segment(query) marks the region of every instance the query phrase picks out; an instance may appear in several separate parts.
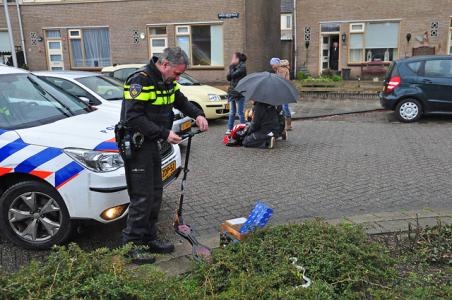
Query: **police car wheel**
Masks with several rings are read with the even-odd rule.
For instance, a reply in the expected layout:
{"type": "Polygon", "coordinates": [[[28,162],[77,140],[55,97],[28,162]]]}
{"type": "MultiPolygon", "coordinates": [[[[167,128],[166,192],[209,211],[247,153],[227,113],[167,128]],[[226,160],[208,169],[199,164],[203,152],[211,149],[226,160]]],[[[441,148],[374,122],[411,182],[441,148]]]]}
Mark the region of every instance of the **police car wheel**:
{"type": "Polygon", "coordinates": [[[19,246],[30,249],[47,249],[56,244],[64,243],[68,238],[71,231],[71,223],[67,209],[63,200],[57,191],[52,187],[44,183],[36,181],[24,181],[16,184],[7,189],[0,197],[0,229],[1,233],[14,243],[19,246]]]}

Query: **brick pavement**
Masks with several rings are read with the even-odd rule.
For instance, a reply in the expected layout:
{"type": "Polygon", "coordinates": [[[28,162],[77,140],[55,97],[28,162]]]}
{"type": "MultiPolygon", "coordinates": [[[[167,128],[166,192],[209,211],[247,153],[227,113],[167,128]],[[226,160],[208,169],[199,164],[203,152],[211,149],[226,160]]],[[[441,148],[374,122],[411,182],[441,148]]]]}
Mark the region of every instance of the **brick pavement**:
{"type": "MultiPolygon", "coordinates": [[[[185,220],[195,228],[200,236],[215,236],[219,224],[226,219],[248,215],[258,198],[274,208],[273,224],[295,222],[314,217],[337,219],[346,216],[431,209],[442,210],[452,210],[452,175],[452,118],[429,118],[415,124],[397,123],[390,112],[374,112],[363,114],[340,116],[294,122],[294,128],[287,142],[278,142],[274,150],[263,150],[225,147],[221,142],[226,123],[223,119],[212,123],[208,134],[197,136],[193,143],[190,172],[187,184],[185,212],[185,220]]],[[[103,246],[117,246],[122,223],[88,227],[85,233],[74,236],[74,241],[87,249],[103,246]]],[[[180,240],[171,232],[171,222],[177,205],[179,185],[174,183],[165,192],[161,215],[160,228],[163,234],[175,241],[180,240]]],[[[16,264],[27,263],[31,257],[46,256],[43,252],[30,252],[13,247],[2,240],[0,247],[1,264],[12,270],[16,264]]]]}

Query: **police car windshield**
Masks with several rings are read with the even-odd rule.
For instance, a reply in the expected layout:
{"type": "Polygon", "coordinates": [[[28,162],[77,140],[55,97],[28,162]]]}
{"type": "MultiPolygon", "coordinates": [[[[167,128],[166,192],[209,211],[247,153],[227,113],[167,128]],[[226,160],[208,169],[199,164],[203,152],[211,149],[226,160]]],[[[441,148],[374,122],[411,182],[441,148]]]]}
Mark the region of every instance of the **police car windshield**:
{"type": "Polygon", "coordinates": [[[201,83],[197,80],[190,76],[186,74],[182,74],[179,79],[178,82],[180,85],[186,86],[201,85],[201,83]]]}
{"type": "Polygon", "coordinates": [[[92,76],[77,78],[76,80],[103,98],[110,101],[118,100],[122,100],[124,91],[123,84],[122,82],[114,78],[109,77],[100,75],[96,76],[92,76]]]}
{"type": "Polygon", "coordinates": [[[7,74],[5,75],[0,75],[0,128],[12,130],[37,126],[54,122],[58,120],[85,113],[92,111],[92,109],[77,98],[62,92],[56,89],[47,83],[32,74],[7,74]]]}

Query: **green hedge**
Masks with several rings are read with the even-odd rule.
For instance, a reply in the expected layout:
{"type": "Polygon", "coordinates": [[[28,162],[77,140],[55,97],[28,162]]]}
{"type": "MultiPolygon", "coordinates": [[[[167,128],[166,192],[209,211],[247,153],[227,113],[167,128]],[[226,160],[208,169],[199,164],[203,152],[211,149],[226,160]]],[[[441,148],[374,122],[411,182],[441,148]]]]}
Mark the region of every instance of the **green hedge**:
{"type": "Polygon", "coordinates": [[[418,235],[415,242],[410,241],[407,248],[397,254],[382,243],[371,241],[361,228],[348,225],[332,226],[320,221],[311,221],[304,224],[279,226],[258,232],[241,244],[235,244],[215,251],[212,264],[198,264],[191,273],[178,277],[169,277],[155,270],[153,266],[136,267],[129,265],[123,257],[128,248],[111,251],[103,248],[93,252],[85,252],[75,245],[57,248],[51,255],[46,263],[34,263],[13,274],[0,274],[0,297],[4,299],[301,299],[436,299],[445,298],[452,293],[448,273],[451,269],[450,253],[452,241],[451,227],[443,226],[418,235]],[[295,287],[302,283],[301,276],[290,263],[289,257],[298,257],[298,263],[307,269],[306,275],[312,279],[312,285],[305,289],[295,287]]]}

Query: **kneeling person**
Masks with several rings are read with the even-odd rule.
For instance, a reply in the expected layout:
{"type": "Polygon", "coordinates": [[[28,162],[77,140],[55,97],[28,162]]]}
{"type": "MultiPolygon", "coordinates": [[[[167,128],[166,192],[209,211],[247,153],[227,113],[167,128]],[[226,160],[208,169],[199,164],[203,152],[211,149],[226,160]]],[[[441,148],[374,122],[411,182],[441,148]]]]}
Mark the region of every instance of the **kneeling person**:
{"type": "Polygon", "coordinates": [[[276,136],[280,130],[280,126],[278,118],[278,113],[276,107],[265,103],[255,102],[254,107],[254,113],[253,120],[242,142],[243,146],[253,148],[273,148],[275,142],[276,136]]]}

